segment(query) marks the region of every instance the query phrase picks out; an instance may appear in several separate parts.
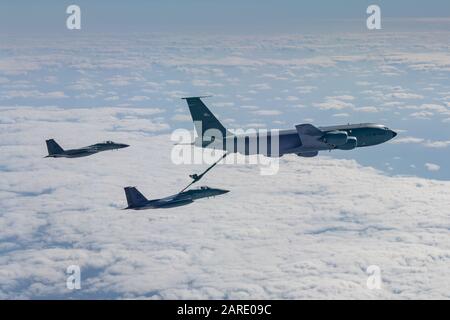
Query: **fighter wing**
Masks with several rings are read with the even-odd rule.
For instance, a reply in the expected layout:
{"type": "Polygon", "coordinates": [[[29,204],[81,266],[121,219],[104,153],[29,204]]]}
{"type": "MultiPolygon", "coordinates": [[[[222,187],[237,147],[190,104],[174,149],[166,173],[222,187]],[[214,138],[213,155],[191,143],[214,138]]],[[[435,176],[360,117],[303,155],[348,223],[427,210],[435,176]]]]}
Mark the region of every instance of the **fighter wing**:
{"type": "Polygon", "coordinates": [[[159,204],[159,208],[171,208],[185,205],[189,204],[193,202],[192,198],[183,198],[185,199],[174,200],[176,201],[171,201],[159,204]]]}
{"type": "Polygon", "coordinates": [[[74,150],[84,153],[94,153],[99,151],[98,147],[95,145],[88,145],[90,146],[81,147],[83,148],[73,149],[74,150]]]}
{"type": "Polygon", "coordinates": [[[189,196],[185,196],[173,195],[175,196],[171,196],[161,199],[158,200],[158,206],[162,208],[168,208],[180,206],[194,202],[193,201],[193,199],[189,196]]]}
{"type": "Polygon", "coordinates": [[[84,147],[84,148],[75,149],[67,150],[66,153],[73,156],[74,155],[81,155],[92,154],[98,152],[96,149],[93,149],[88,147],[84,147]]]}
{"type": "Polygon", "coordinates": [[[316,127],[310,124],[301,124],[295,126],[303,147],[306,148],[310,148],[314,149],[319,148],[328,148],[328,145],[319,139],[326,133],[316,127]]]}

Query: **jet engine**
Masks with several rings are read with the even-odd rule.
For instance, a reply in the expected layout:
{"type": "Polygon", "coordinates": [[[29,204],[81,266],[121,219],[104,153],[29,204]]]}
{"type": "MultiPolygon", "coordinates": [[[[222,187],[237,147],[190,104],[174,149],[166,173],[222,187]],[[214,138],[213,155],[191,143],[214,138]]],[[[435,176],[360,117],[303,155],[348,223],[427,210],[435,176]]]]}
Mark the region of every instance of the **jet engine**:
{"type": "Polygon", "coordinates": [[[357,138],[352,136],[351,136],[347,138],[347,142],[344,144],[337,147],[338,149],[345,150],[351,150],[357,147],[357,138]]]}
{"type": "Polygon", "coordinates": [[[314,157],[318,155],[318,151],[309,151],[311,152],[307,152],[297,153],[298,156],[305,157],[314,157]]]}
{"type": "Polygon", "coordinates": [[[348,137],[347,132],[343,131],[329,131],[320,139],[324,142],[335,146],[339,146],[344,145],[347,143],[347,139],[348,137]]]}

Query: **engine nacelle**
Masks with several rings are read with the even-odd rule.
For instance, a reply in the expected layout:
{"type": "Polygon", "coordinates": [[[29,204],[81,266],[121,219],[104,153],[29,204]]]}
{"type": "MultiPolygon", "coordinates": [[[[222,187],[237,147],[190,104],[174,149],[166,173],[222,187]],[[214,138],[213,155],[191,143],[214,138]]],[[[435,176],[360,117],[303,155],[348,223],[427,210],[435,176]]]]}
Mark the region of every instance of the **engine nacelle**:
{"type": "Polygon", "coordinates": [[[352,136],[351,136],[347,138],[347,142],[343,145],[337,147],[338,149],[345,150],[351,150],[357,147],[357,138],[352,136]]]}
{"type": "Polygon", "coordinates": [[[346,144],[348,136],[347,132],[343,131],[330,131],[325,134],[321,139],[323,142],[336,146],[340,146],[346,144]]]}
{"type": "Polygon", "coordinates": [[[318,155],[318,151],[309,151],[311,152],[307,152],[297,153],[298,156],[305,157],[314,157],[318,155]]]}

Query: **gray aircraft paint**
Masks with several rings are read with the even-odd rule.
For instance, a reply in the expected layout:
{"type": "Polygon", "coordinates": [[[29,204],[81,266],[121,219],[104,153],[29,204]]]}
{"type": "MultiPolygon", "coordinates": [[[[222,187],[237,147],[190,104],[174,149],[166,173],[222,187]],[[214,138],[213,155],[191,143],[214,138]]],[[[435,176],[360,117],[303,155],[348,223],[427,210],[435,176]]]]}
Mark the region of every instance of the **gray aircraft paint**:
{"type": "Polygon", "coordinates": [[[134,187],[125,187],[124,189],[126,196],[128,205],[125,209],[141,210],[148,209],[171,208],[189,204],[199,199],[221,195],[230,192],[227,190],[207,187],[206,185],[197,189],[193,189],[178,193],[164,198],[149,200],[144,196],[134,187]]]}
{"type": "Polygon", "coordinates": [[[217,119],[201,100],[200,97],[184,98],[187,102],[198,136],[194,144],[201,147],[221,149],[231,153],[240,153],[245,155],[258,154],[269,156],[280,156],[291,153],[306,157],[312,157],[317,155],[319,151],[328,150],[351,150],[355,148],[378,145],[393,138],[398,134],[381,124],[367,123],[341,125],[322,127],[316,127],[310,124],[302,124],[295,126],[295,129],[279,130],[271,130],[266,133],[234,134],[227,130],[217,119]]]}
{"type": "Polygon", "coordinates": [[[129,145],[125,144],[115,143],[111,141],[108,141],[96,144],[81,148],[75,149],[64,150],[54,139],[46,140],[47,149],[49,154],[45,157],[62,158],[75,158],[89,156],[96,153],[104,151],[111,150],[119,149],[128,147],[129,145]]]}

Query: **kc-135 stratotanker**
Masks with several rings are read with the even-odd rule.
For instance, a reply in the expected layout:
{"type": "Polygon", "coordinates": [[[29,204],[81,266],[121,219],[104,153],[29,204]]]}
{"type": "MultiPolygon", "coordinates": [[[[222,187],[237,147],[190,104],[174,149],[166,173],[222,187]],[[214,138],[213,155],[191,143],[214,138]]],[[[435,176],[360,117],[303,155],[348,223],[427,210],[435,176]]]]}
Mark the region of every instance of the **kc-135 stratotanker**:
{"type": "Polygon", "coordinates": [[[245,155],[258,154],[275,157],[287,154],[296,154],[303,157],[312,157],[317,156],[319,151],[328,150],[351,150],[357,148],[377,145],[389,141],[398,134],[382,124],[369,123],[351,124],[321,127],[317,127],[311,124],[297,124],[294,129],[277,130],[275,134],[269,130],[266,134],[254,133],[234,134],[225,128],[203,102],[200,97],[187,97],[186,100],[192,117],[197,134],[197,138],[192,144],[199,147],[220,149],[230,153],[240,153],[245,155]]]}

